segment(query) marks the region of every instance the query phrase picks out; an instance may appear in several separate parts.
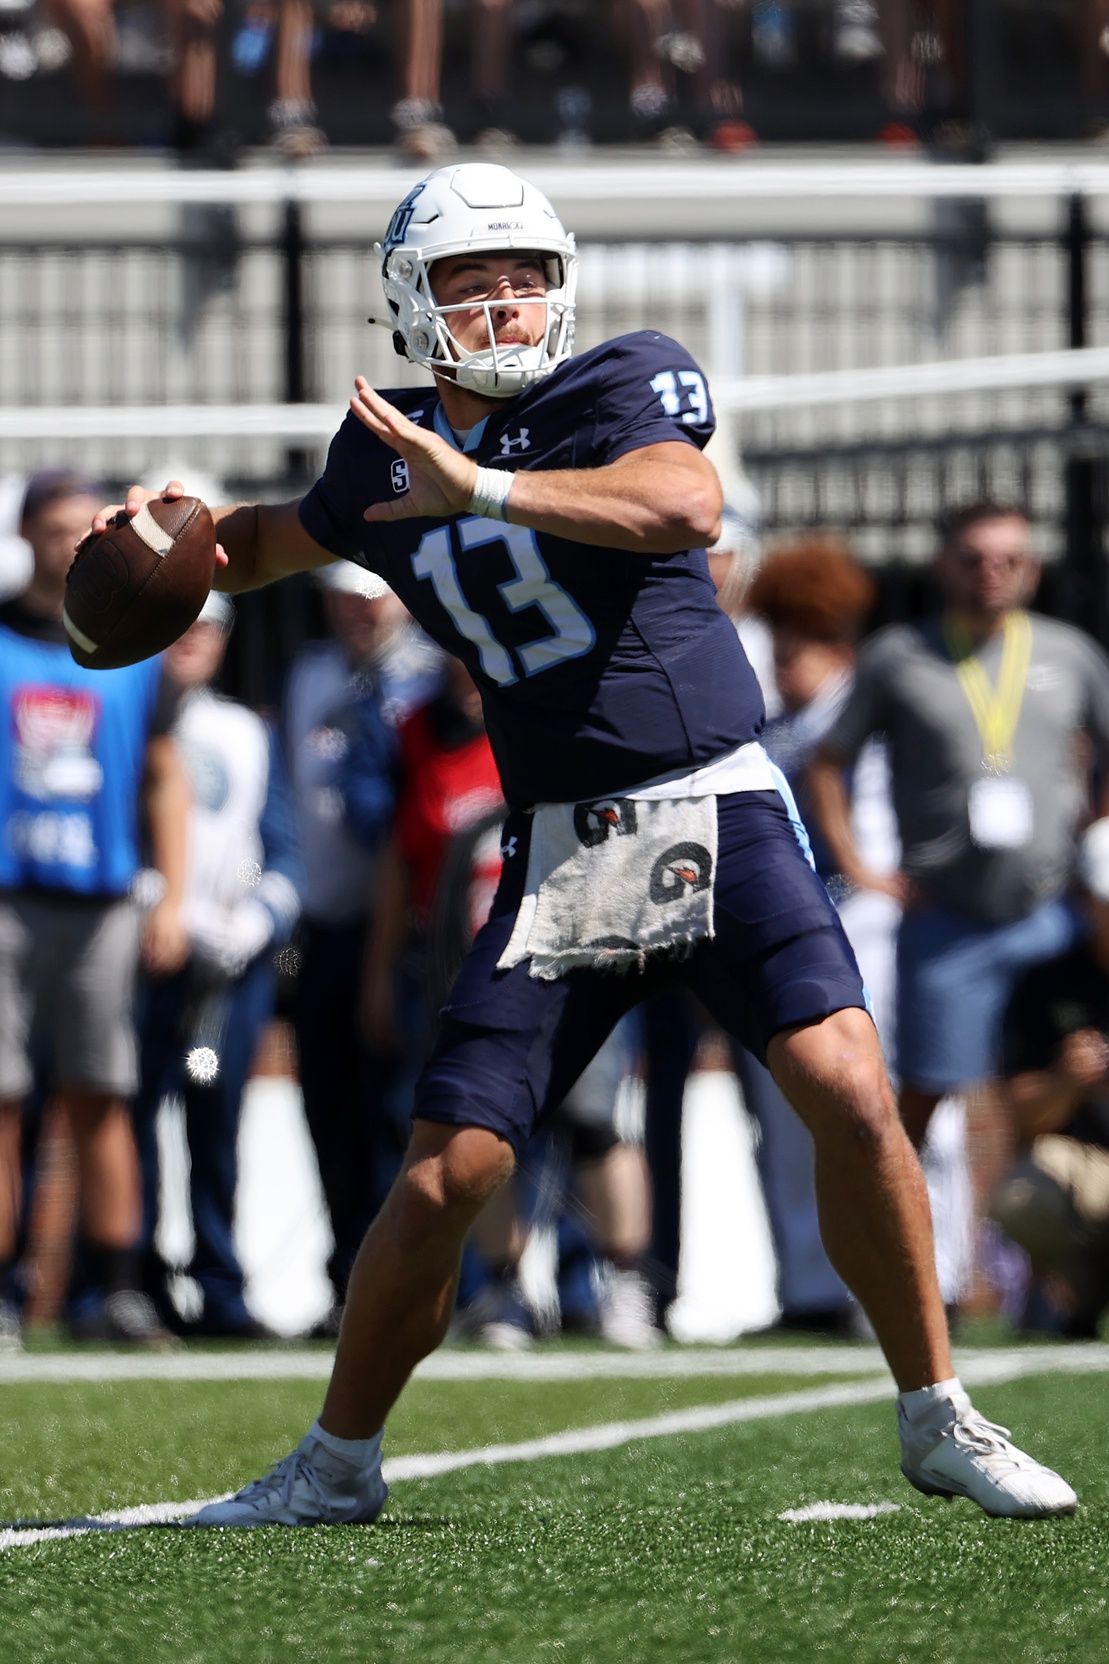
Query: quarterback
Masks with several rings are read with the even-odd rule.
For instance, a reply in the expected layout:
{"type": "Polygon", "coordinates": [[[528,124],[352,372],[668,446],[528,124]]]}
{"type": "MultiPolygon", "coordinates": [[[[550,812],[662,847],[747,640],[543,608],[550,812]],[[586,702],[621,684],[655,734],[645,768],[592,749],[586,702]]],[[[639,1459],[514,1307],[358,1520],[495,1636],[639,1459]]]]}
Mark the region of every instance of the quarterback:
{"type": "MultiPolygon", "coordinates": [[[[808,854],[791,802],[761,748],[762,699],[733,627],[716,605],[704,551],[718,535],[720,485],[702,450],[714,427],[706,375],[675,340],[643,330],[573,354],[576,248],[543,195],[506,168],[468,163],[434,171],[396,209],[378,254],[397,349],[431,374],[428,386],[383,396],[360,378],[319,480],[299,502],[217,508],[224,589],[238,592],[341,557],[380,575],[435,641],[463,661],[479,687],[507,804],[501,888],[442,1012],[436,1046],[419,1082],[413,1131],[403,1170],[363,1244],[351,1278],[333,1372],[318,1422],[267,1475],[195,1516],[200,1527],[371,1521],[383,1506],[382,1426],[415,1365],[442,1340],[450,1320],[461,1246],[475,1215],[510,1173],[536,1122],[559,1102],[624,1010],[661,986],[682,981],[766,1063],[814,1138],[820,1219],[828,1255],[867,1313],[896,1380],[904,1476],[923,1493],[969,1497],[991,1515],[1034,1517],[1072,1512],[1075,1492],[977,1413],[955,1375],[935,1273],[927,1196],[917,1160],[899,1122],[855,961],[808,854]]],[[[153,494],[133,487],[125,505],[133,513],[153,494]]]]}

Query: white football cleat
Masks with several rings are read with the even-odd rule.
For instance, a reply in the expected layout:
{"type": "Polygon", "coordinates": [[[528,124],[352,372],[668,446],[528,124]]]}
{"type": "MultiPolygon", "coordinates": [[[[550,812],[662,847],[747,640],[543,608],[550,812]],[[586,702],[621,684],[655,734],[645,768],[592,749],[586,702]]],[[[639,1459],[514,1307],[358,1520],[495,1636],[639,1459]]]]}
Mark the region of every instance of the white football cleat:
{"type": "Polygon", "coordinates": [[[1009,1430],[990,1423],[973,1408],[966,1394],[938,1400],[934,1410],[911,1422],[899,1405],[903,1476],[921,1493],[949,1498],[964,1496],[977,1503],[989,1516],[1014,1518],[1043,1518],[1073,1513],[1079,1501],[1073,1489],[1061,1476],[1009,1443],[1009,1430]]]}
{"type": "Polygon", "coordinates": [[[206,1505],[183,1524],[199,1527],[307,1526],[321,1524],[371,1523],[377,1516],[387,1500],[388,1490],[381,1473],[380,1436],[376,1444],[376,1456],[369,1467],[353,1467],[324,1446],[312,1430],[289,1455],[277,1463],[263,1478],[251,1482],[229,1498],[206,1505]]]}

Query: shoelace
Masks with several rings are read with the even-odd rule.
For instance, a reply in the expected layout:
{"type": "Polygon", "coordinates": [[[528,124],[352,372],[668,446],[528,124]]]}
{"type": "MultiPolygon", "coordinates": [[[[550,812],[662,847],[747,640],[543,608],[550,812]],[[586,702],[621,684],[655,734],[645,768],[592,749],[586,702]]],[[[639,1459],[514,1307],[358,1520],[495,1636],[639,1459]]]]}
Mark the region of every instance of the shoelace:
{"type": "Polygon", "coordinates": [[[993,1459],[1001,1459],[1014,1468],[1033,1465],[1031,1460],[1010,1443],[1011,1431],[997,1424],[991,1423],[976,1411],[970,1411],[958,1417],[950,1432],[953,1442],[960,1447],[993,1459]]]}
{"type": "Polygon", "coordinates": [[[236,1493],[232,1500],[248,1503],[262,1503],[277,1495],[282,1501],[288,1502],[293,1486],[301,1477],[317,1495],[319,1488],[317,1477],[308,1462],[305,1453],[297,1449],[277,1463],[269,1472],[258,1479],[250,1482],[236,1493]]]}

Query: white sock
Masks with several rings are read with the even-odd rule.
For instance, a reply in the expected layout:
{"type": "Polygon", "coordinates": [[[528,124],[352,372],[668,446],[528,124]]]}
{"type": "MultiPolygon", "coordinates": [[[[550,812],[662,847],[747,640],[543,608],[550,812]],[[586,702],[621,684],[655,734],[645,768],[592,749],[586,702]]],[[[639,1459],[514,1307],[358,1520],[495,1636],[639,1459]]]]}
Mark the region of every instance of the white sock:
{"type": "Polygon", "coordinates": [[[381,1432],[368,1439],[343,1439],[325,1430],[317,1420],[309,1430],[308,1437],[315,1439],[336,1458],[355,1469],[364,1470],[375,1464],[380,1454],[381,1432]]]}
{"type": "Polygon", "coordinates": [[[909,1421],[914,1421],[928,1414],[940,1401],[965,1399],[966,1395],[959,1379],[955,1377],[918,1389],[900,1394],[898,1402],[909,1421]]]}

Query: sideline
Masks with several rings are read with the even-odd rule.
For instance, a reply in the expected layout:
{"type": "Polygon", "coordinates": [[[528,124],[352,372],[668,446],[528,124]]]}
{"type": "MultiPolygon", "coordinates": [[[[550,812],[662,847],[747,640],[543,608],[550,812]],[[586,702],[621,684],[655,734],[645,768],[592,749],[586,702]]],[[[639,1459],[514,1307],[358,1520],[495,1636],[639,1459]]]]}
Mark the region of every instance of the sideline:
{"type": "MultiPolygon", "coordinates": [[[[515,1463],[616,1448],[635,1441],[698,1432],[776,1417],[876,1402],[890,1396],[890,1382],[883,1378],[696,1407],[653,1417],[578,1428],[519,1443],[488,1446],[465,1451],[418,1454],[386,1460],[383,1470],[387,1482],[434,1477],[469,1467],[515,1463]]],[[[1109,1369],[1109,1345],[1095,1344],[1061,1350],[1041,1347],[961,1356],[960,1376],[968,1386],[995,1384],[1044,1373],[1078,1374],[1109,1369]]],[[[0,1529],[0,1551],[102,1531],[122,1530],[155,1525],[176,1525],[212,1498],[147,1504],[113,1512],[38,1525],[16,1526],[0,1529]]]]}

